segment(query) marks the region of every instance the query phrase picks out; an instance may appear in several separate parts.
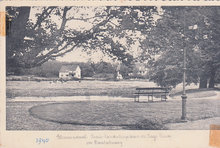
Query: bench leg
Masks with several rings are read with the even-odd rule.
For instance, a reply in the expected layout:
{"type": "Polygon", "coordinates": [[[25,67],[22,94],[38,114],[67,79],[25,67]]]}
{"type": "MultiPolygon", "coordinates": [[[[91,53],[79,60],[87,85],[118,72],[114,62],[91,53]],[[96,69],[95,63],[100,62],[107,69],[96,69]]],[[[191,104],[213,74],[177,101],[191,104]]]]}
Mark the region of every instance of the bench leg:
{"type": "Polygon", "coordinates": [[[139,102],[139,96],[140,95],[134,97],[134,102],[139,102]]]}
{"type": "Polygon", "coordinates": [[[139,102],[139,96],[135,96],[134,98],[134,102],[139,102]]]}
{"type": "Polygon", "coordinates": [[[167,98],[166,95],[161,95],[161,101],[166,101],[167,98]],[[164,98],[163,99],[163,97],[164,97],[164,98]]]}
{"type": "Polygon", "coordinates": [[[153,95],[148,95],[148,102],[153,102],[153,95]],[[151,96],[151,100],[150,98],[151,96]]]}

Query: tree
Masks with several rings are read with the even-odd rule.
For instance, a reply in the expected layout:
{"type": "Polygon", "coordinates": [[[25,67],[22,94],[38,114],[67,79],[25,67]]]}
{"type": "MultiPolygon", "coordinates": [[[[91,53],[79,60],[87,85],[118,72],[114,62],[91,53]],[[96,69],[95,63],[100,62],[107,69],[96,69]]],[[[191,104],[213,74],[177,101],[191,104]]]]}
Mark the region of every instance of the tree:
{"type": "Polygon", "coordinates": [[[120,66],[120,70],[119,71],[123,78],[128,78],[130,73],[134,72],[133,71],[133,64],[132,63],[129,65],[121,64],[120,66]]]}
{"type": "Polygon", "coordinates": [[[220,30],[219,32],[220,27],[219,22],[220,24],[220,9],[217,7],[208,7],[210,8],[205,7],[201,13],[201,16],[204,17],[204,23],[198,35],[199,37],[200,56],[202,60],[202,74],[200,78],[200,81],[204,82],[200,84],[201,87],[207,87],[206,82],[207,84],[207,82],[209,78],[209,83],[208,87],[212,89],[215,85],[215,82],[216,78],[220,73],[218,73],[218,70],[220,66],[220,42],[220,30]]]}
{"type": "Polygon", "coordinates": [[[155,13],[155,7],[119,7],[114,6],[110,7],[37,7],[7,7],[7,20],[9,28],[7,32],[7,42],[6,46],[7,50],[7,67],[10,68],[14,67],[21,68],[30,68],[38,66],[47,61],[63,55],[80,47],[84,48],[86,51],[91,50],[101,50],[112,57],[121,61],[126,64],[133,60],[131,53],[129,53],[129,46],[139,39],[134,33],[141,32],[146,32],[151,26],[153,21],[152,18],[152,14],[155,13]],[[89,23],[90,28],[85,28],[81,27],[80,29],[73,28],[67,25],[73,21],[77,21],[89,23]],[[32,8],[41,12],[36,14],[36,21],[31,20],[29,16],[32,8]],[[80,10],[86,12],[87,8],[92,11],[92,15],[84,14],[78,16],[73,14],[80,14],[80,10]],[[56,17],[57,22],[53,22],[53,17],[56,17]],[[127,41],[122,43],[120,39],[124,39],[127,41]],[[127,32],[132,31],[133,36],[127,32]],[[12,43],[16,39],[16,44],[12,43]]]}
{"type": "Polygon", "coordinates": [[[183,48],[186,48],[187,52],[187,84],[200,82],[200,87],[207,87],[207,81],[210,77],[209,87],[214,87],[214,83],[216,71],[219,67],[219,52],[219,19],[216,19],[216,15],[219,16],[219,11],[218,7],[163,7],[164,13],[158,21],[156,25],[149,34],[150,38],[147,38],[143,44],[141,44],[145,46],[145,51],[154,53],[150,55],[159,54],[160,56],[159,58],[151,56],[149,60],[151,67],[150,76],[151,74],[151,80],[153,80],[158,84],[164,86],[166,85],[175,87],[178,84],[182,82],[183,53],[182,52],[183,48]]]}
{"type": "Polygon", "coordinates": [[[91,63],[87,62],[88,63],[80,63],[79,65],[81,69],[82,78],[83,77],[92,77],[93,76],[95,72],[93,68],[91,63]]]}
{"type": "Polygon", "coordinates": [[[112,73],[113,74],[115,70],[111,63],[107,63],[107,62],[102,61],[97,63],[96,62],[94,70],[96,74],[101,73],[112,73]]]}
{"type": "Polygon", "coordinates": [[[19,69],[16,68],[22,65],[22,60],[23,59],[19,60],[20,56],[22,56],[24,48],[24,44],[21,44],[24,42],[24,38],[26,33],[26,28],[23,26],[26,26],[26,24],[29,18],[30,11],[30,7],[20,7],[16,8],[10,8],[12,9],[5,8],[7,9],[7,13],[11,15],[6,15],[6,35],[7,33],[6,40],[6,49],[7,47],[6,54],[6,61],[7,71],[13,71],[17,73],[19,73],[19,69]]]}

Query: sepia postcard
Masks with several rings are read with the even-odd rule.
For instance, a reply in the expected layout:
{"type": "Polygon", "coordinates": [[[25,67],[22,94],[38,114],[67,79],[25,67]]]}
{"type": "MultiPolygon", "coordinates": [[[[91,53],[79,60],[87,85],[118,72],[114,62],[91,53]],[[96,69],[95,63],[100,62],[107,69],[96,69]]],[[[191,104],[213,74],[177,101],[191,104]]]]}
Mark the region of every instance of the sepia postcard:
{"type": "Polygon", "coordinates": [[[141,148],[151,147],[156,148],[180,148],[184,147],[205,148],[220,147],[220,4],[219,0],[207,1],[199,1],[185,0],[177,1],[155,0],[88,0],[84,1],[76,0],[56,0],[46,1],[36,0],[6,1],[2,0],[0,8],[0,43],[1,61],[0,74],[1,78],[0,135],[0,146],[4,148],[20,147],[24,148],[35,147],[73,147],[92,148],[115,147],[130,148],[134,147],[141,148]]]}

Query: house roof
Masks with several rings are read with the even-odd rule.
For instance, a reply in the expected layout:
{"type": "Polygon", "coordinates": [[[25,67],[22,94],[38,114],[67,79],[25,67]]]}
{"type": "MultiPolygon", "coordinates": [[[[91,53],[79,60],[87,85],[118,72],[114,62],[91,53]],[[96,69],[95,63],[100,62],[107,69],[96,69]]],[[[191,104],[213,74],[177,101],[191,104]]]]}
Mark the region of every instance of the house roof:
{"type": "Polygon", "coordinates": [[[64,72],[75,71],[78,66],[79,65],[63,65],[60,70],[59,72],[64,72]]]}

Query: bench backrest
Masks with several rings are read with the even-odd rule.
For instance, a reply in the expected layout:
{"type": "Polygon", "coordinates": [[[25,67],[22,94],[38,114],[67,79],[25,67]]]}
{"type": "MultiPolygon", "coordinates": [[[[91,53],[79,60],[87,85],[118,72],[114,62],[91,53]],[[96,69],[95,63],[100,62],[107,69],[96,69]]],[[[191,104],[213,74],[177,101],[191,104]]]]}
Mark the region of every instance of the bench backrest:
{"type": "Polygon", "coordinates": [[[154,91],[152,92],[156,91],[159,92],[157,91],[161,92],[165,92],[168,93],[169,91],[168,90],[170,89],[163,87],[150,87],[146,88],[136,88],[136,90],[141,91],[146,91],[147,92],[152,91],[150,92],[154,91]]]}
{"type": "Polygon", "coordinates": [[[168,88],[162,87],[149,87],[145,88],[136,88],[136,90],[168,90],[168,88]]]}

